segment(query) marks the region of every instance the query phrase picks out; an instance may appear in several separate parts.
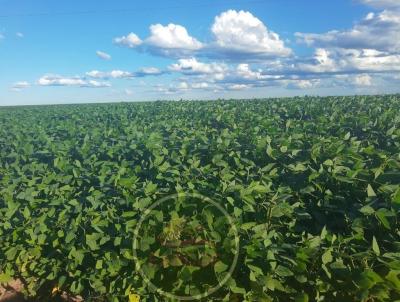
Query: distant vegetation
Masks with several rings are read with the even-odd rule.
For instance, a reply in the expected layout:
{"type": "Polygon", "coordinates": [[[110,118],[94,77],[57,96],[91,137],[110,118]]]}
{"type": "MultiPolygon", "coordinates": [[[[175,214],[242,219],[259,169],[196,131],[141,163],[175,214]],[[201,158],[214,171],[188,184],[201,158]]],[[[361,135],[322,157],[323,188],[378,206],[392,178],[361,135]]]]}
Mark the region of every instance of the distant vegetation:
{"type": "MultiPolygon", "coordinates": [[[[167,301],[165,297],[151,291],[136,268],[133,249],[134,231],[146,208],[166,196],[177,193],[197,193],[210,198],[222,206],[233,219],[240,236],[240,251],[237,264],[228,283],[203,301],[341,301],[400,301],[400,96],[318,97],[245,101],[237,100],[193,102],[188,101],[166,102],[16,107],[0,108],[0,283],[19,278],[26,284],[26,294],[42,301],[63,291],[94,301],[130,301],[137,301],[167,301]]],[[[145,275],[158,287],[177,295],[199,294],[220,283],[233,263],[235,240],[227,219],[214,207],[195,202],[192,198],[177,198],[172,202],[164,203],[155,209],[140,230],[137,254],[145,275]]]]}

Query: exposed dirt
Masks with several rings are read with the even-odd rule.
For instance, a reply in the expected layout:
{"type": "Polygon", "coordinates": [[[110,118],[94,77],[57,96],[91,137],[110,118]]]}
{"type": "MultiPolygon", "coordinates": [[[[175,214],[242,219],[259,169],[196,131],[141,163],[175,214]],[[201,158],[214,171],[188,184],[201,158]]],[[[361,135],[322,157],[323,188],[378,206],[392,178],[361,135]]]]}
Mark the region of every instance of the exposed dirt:
{"type": "MultiPolygon", "coordinates": [[[[24,287],[23,283],[19,280],[14,280],[4,285],[0,285],[0,302],[34,302],[34,300],[28,300],[24,299],[24,297],[21,293],[24,287]]],[[[63,302],[83,302],[83,299],[79,296],[75,297],[67,294],[66,292],[62,292],[51,300],[63,302]]]]}
{"type": "Polygon", "coordinates": [[[13,280],[4,286],[0,285],[0,302],[24,302],[26,301],[23,296],[24,295],[20,294],[21,290],[23,289],[23,285],[21,281],[19,280],[13,280]]]}

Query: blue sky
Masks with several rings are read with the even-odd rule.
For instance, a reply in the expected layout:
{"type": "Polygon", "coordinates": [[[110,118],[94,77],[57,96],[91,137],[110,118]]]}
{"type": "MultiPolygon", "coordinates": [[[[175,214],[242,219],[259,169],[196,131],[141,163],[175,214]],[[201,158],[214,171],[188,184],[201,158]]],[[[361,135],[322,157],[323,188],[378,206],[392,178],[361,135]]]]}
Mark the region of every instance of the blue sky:
{"type": "Polygon", "coordinates": [[[400,92],[400,0],[342,0],[328,1],[306,0],[213,0],[191,1],[98,1],[0,0],[0,105],[6,105],[176,99],[246,98],[303,95],[329,95],[391,93],[400,92]]]}

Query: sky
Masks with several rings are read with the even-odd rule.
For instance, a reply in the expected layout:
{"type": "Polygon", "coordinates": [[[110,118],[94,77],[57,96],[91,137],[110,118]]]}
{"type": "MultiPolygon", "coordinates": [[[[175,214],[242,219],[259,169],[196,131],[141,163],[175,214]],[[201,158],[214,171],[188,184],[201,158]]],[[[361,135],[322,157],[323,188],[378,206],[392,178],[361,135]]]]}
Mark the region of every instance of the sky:
{"type": "Polygon", "coordinates": [[[220,0],[106,1],[0,0],[0,105],[52,104],[73,103],[197,99],[282,97],[300,95],[341,95],[400,93],[400,0],[220,0]]]}

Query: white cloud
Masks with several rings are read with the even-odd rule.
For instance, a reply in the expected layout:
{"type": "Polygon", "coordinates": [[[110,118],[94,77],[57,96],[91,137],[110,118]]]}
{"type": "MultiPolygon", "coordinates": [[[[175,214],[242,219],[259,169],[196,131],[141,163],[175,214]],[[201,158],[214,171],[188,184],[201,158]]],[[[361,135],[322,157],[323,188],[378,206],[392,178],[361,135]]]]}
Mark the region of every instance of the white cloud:
{"type": "Polygon", "coordinates": [[[347,69],[350,69],[362,71],[373,71],[377,72],[384,71],[396,71],[400,70],[400,54],[391,54],[377,51],[372,49],[354,50],[342,50],[338,49],[337,52],[337,60],[343,65],[347,65],[347,69]]]}
{"type": "Polygon", "coordinates": [[[144,74],[160,74],[161,72],[158,68],[154,67],[144,67],[140,69],[140,73],[141,72],[144,74]]]}
{"type": "Polygon", "coordinates": [[[177,63],[172,64],[167,68],[171,71],[178,72],[189,75],[208,74],[223,74],[227,69],[227,65],[220,63],[207,63],[199,62],[196,58],[192,57],[187,59],[179,59],[177,63]]]}
{"type": "Polygon", "coordinates": [[[111,78],[117,79],[124,78],[128,78],[132,77],[132,73],[130,72],[118,70],[114,70],[109,73],[109,74],[111,78]]]}
{"type": "Polygon", "coordinates": [[[142,44],[142,40],[135,34],[134,33],[130,33],[126,36],[118,37],[114,39],[114,43],[119,45],[122,46],[130,48],[135,48],[140,45],[142,44]]]}
{"type": "MultiPolygon", "coordinates": [[[[277,64],[273,64],[241,63],[236,65],[215,62],[207,63],[199,61],[195,58],[181,59],[167,67],[169,71],[182,73],[185,77],[180,79],[188,82],[189,89],[204,89],[209,90],[216,86],[226,90],[236,90],[260,87],[279,86],[294,89],[307,89],[335,87],[367,87],[372,81],[366,73],[400,72],[400,56],[387,54],[379,51],[367,49],[362,50],[333,48],[328,49],[317,48],[312,58],[285,58],[277,64]],[[345,80],[339,76],[346,76],[345,80]],[[219,73],[222,77],[216,77],[219,73]]],[[[170,91],[178,88],[172,87],[170,91]]]]}
{"type": "Polygon", "coordinates": [[[82,79],[78,77],[66,78],[56,75],[45,75],[38,80],[38,84],[42,86],[82,86],[86,84],[86,82],[82,79]]]}
{"type": "Polygon", "coordinates": [[[164,84],[157,84],[154,86],[156,91],[160,93],[165,93],[163,94],[169,95],[184,92],[189,90],[189,85],[187,82],[183,81],[176,85],[171,84],[167,87],[166,88],[164,84]]]}
{"type": "Polygon", "coordinates": [[[241,63],[243,64],[239,64],[236,69],[236,75],[241,78],[247,80],[263,80],[269,77],[266,77],[268,76],[262,74],[262,70],[260,69],[256,71],[251,70],[249,64],[247,64],[241,63]]]}
{"type": "Polygon", "coordinates": [[[150,46],[162,49],[176,49],[193,50],[197,50],[203,47],[202,43],[197,40],[189,35],[185,27],[171,23],[166,26],[159,24],[155,24],[150,26],[151,35],[146,39],[145,43],[150,46]]]}
{"type": "Polygon", "coordinates": [[[111,60],[111,56],[108,54],[104,52],[100,51],[96,51],[96,55],[100,58],[104,60],[111,60]]]}
{"type": "Polygon", "coordinates": [[[20,32],[17,32],[16,35],[18,38],[23,38],[24,36],[24,34],[20,32]]]}
{"type": "Polygon", "coordinates": [[[150,26],[150,36],[144,40],[140,40],[136,34],[131,33],[127,36],[120,37],[114,39],[114,43],[131,48],[136,48],[141,51],[146,51],[156,55],[171,57],[178,57],[187,56],[202,48],[203,44],[193,37],[191,37],[185,27],[171,23],[165,26],[161,24],[154,24],[150,26]]]}
{"type": "Polygon", "coordinates": [[[393,8],[400,7],[400,1],[396,0],[358,0],[362,3],[373,7],[382,8],[393,8]]]}
{"type": "Polygon", "coordinates": [[[211,86],[207,83],[205,82],[200,82],[198,83],[192,83],[191,86],[193,89],[206,89],[210,87],[211,86]]]}
{"type": "Polygon", "coordinates": [[[267,29],[263,22],[254,16],[250,12],[229,10],[216,17],[211,28],[213,39],[208,43],[201,42],[189,34],[186,28],[181,25],[171,23],[167,25],[155,24],[150,26],[150,36],[142,41],[136,35],[132,33],[127,36],[114,39],[114,42],[121,45],[158,55],[175,58],[189,58],[195,55],[211,58],[224,58],[230,60],[243,60],[247,61],[278,57],[286,57],[292,54],[291,49],[285,46],[284,41],[280,39],[278,34],[267,29]]]}
{"type": "Polygon", "coordinates": [[[119,70],[114,70],[107,72],[102,71],[94,70],[87,72],[86,71],[86,76],[93,78],[102,79],[128,79],[136,77],[155,76],[162,75],[164,72],[154,67],[145,67],[138,70],[140,71],[135,72],[131,72],[119,70]]]}
{"type": "Polygon", "coordinates": [[[372,86],[372,77],[370,75],[366,74],[359,74],[361,75],[357,75],[354,79],[354,84],[357,86],[372,86]]]}
{"type": "Polygon", "coordinates": [[[320,80],[319,79],[307,80],[301,79],[299,80],[286,80],[282,82],[285,83],[286,83],[288,88],[295,89],[309,89],[314,88],[320,84],[320,80]]]}
{"type": "Polygon", "coordinates": [[[248,84],[232,84],[234,85],[229,85],[227,88],[227,89],[232,90],[241,90],[248,89],[252,86],[248,84]]]}
{"type": "Polygon", "coordinates": [[[86,75],[93,78],[98,78],[98,79],[102,78],[106,78],[108,77],[108,73],[99,71],[97,70],[93,70],[89,72],[86,72],[86,75]]]}
{"type": "Polygon", "coordinates": [[[92,70],[94,71],[87,72],[86,75],[92,78],[103,79],[113,78],[114,79],[131,78],[134,76],[131,72],[119,70],[113,70],[109,72],[104,72],[96,70],[92,70]]]}
{"type": "Polygon", "coordinates": [[[248,63],[241,63],[236,66],[228,65],[224,63],[219,63],[213,62],[209,63],[199,62],[195,57],[187,59],[179,59],[177,63],[172,64],[167,68],[172,72],[179,72],[186,76],[184,79],[191,81],[190,88],[197,89],[209,89],[214,88],[218,85],[231,90],[237,90],[252,87],[262,87],[266,86],[268,81],[277,81],[283,76],[279,75],[271,75],[259,68],[254,70],[248,63]]]}
{"type": "Polygon", "coordinates": [[[37,82],[38,85],[43,86],[69,86],[86,87],[99,88],[106,87],[110,87],[111,85],[107,82],[101,82],[93,80],[86,80],[80,77],[64,77],[57,75],[45,75],[40,78],[37,82]]]}
{"type": "Polygon", "coordinates": [[[400,54],[390,54],[385,52],[381,52],[373,49],[352,49],[333,48],[329,49],[317,49],[313,59],[308,62],[296,62],[294,70],[313,73],[351,73],[358,72],[362,73],[367,71],[372,72],[383,72],[400,71],[400,54]]]}
{"type": "Polygon", "coordinates": [[[355,23],[353,27],[347,30],[332,30],[322,34],[308,33],[296,33],[298,40],[310,46],[317,46],[313,59],[307,60],[298,59],[291,67],[286,66],[291,72],[299,74],[304,73],[318,73],[324,76],[331,74],[352,74],[359,75],[354,78],[354,76],[349,79],[353,84],[360,86],[369,86],[371,79],[364,73],[390,73],[400,71],[400,11],[396,10],[395,7],[400,7],[400,1],[382,0],[360,0],[362,3],[376,7],[387,8],[377,13],[373,12],[369,13],[360,21],[355,23]]]}
{"type": "Polygon", "coordinates": [[[331,57],[331,53],[329,50],[321,48],[317,48],[315,51],[313,58],[310,62],[299,62],[295,68],[301,71],[311,72],[314,73],[333,72],[337,70],[337,68],[335,60],[331,57]]]}
{"type": "Polygon", "coordinates": [[[12,86],[12,90],[15,91],[20,91],[27,88],[31,86],[29,82],[25,81],[21,81],[14,83],[12,86]]]}
{"type": "Polygon", "coordinates": [[[247,56],[256,57],[290,56],[291,50],[285,46],[284,42],[280,39],[279,35],[272,31],[268,30],[266,26],[257,18],[249,12],[241,11],[229,10],[216,17],[211,29],[215,39],[214,43],[220,55],[225,55],[230,58],[237,56],[243,58],[247,56]]]}
{"type": "Polygon", "coordinates": [[[162,85],[164,84],[159,84],[154,86],[156,91],[162,93],[169,95],[172,94],[183,93],[188,92],[192,90],[214,90],[218,87],[216,85],[208,83],[209,82],[189,82],[185,80],[179,81],[181,82],[171,84],[168,86],[162,85]]]}
{"type": "Polygon", "coordinates": [[[155,67],[144,67],[137,71],[132,74],[136,77],[156,76],[163,75],[165,72],[155,67]]]}
{"type": "Polygon", "coordinates": [[[187,82],[180,82],[178,86],[177,85],[177,89],[181,90],[185,90],[189,89],[189,86],[187,82]]]}
{"type": "Polygon", "coordinates": [[[360,22],[356,23],[354,27],[346,31],[333,30],[322,34],[308,33],[297,33],[295,34],[299,41],[305,43],[310,46],[315,46],[323,48],[367,49],[373,49],[386,52],[400,52],[400,15],[397,11],[385,10],[379,13],[370,13],[360,22]]]}
{"type": "Polygon", "coordinates": [[[91,80],[87,81],[85,85],[82,85],[82,87],[91,87],[96,88],[111,87],[111,84],[107,82],[101,82],[94,80],[91,80]]]}

